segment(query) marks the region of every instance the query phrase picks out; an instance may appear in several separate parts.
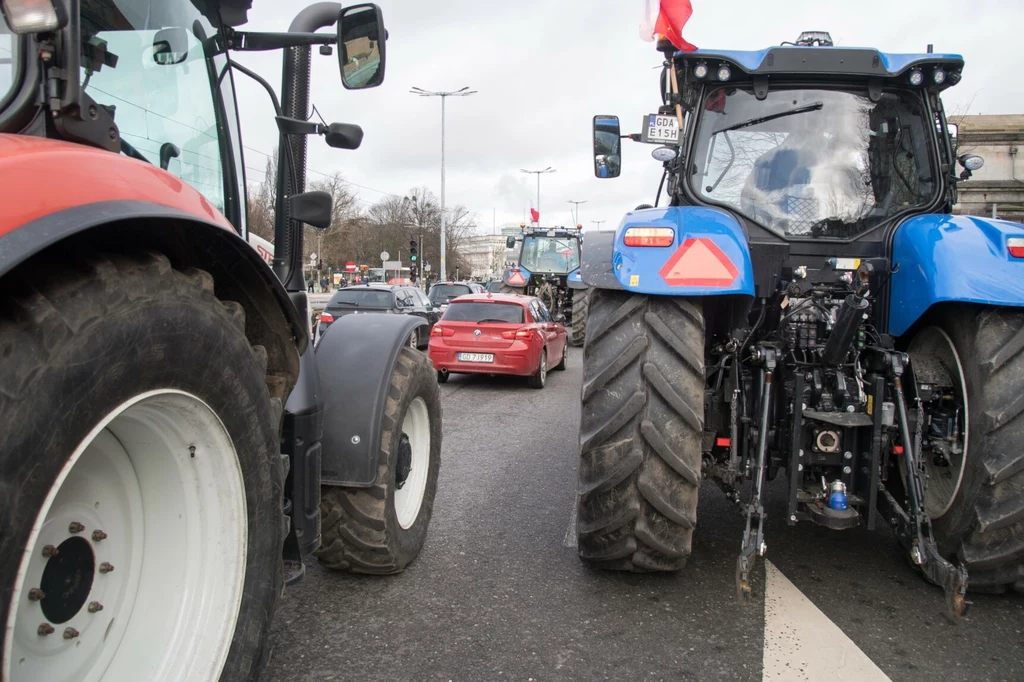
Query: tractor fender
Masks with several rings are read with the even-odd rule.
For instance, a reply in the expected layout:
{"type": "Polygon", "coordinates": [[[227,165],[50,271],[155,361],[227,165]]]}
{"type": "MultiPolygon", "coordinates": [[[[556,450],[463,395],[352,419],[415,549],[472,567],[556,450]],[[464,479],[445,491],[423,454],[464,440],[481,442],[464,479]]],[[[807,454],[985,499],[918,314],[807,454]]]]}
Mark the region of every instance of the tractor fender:
{"type": "Polygon", "coordinates": [[[423,318],[408,315],[355,314],[341,317],[327,329],[315,349],[323,408],[323,426],[321,464],[321,484],[354,487],[369,487],[376,479],[381,442],[382,422],[391,379],[399,354],[416,328],[427,323],[423,318]]]}
{"type": "Polygon", "coordinates": [[[571,289],[586,289],[587,285],[583,281],[580,267],[570,272],[567,278],[567,286],[571,289]]]}
{"type": "Polygon", "coordinates": [[[1024,260],[1009,255],[1007,240],[1011,237],[1024,237],[1024,225],[1001,220],[973,216],[934,214],[912,217],[898,227],[893,237],[892,246],[893,275],[891,281],[890,313],[888,323],[888,334],[901,337],[934,305],[943,302],[962,302],[1001,306],[1024,307],[1024,260]]]}
{"type": "Polygon", "coordinates": [[[741,226],[733,216],[719,209],[691,206],[676,206],[628,212],[616,231],[589,232],[581,268],[583,282],[589,286],[610,289],[622,289],[639,294],[682,296],[754,295],[753,269],[748,242],[741,226]],[[673,240],[669,246],[627,246],[624,240],[626,232],[633,227],[673,229],[673,240]]]}

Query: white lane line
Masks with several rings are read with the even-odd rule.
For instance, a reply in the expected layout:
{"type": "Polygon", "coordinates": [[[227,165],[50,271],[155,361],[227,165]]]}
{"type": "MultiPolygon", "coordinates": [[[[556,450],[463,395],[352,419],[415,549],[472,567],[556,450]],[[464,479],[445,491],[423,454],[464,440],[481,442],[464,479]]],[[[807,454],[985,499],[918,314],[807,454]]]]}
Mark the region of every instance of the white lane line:
{"type": "Polygon", "coordinates": [[[889,678],[846,635],[770,562],[766,561],[765,612],[763,666],[763,681],[828,680],[832,682],[891,682],[889,678]]]}
{"type": "Polygon", "coordinates": [[[574,498],[569,522],[563,543],[566,548],[573,548],[577,547],[577,536],[576,532],[577,512],[577,500],[574,498]]]}

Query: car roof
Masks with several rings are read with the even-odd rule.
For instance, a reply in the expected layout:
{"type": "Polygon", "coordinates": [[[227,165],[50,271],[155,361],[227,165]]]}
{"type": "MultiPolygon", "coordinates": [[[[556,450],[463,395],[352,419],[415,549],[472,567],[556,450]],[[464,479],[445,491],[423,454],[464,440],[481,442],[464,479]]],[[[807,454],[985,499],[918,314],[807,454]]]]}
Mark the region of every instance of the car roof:
{"type": "Polygon", "coordinates": [[[482,293],[475,293],[473,294],[468,294],[452,299],[451,303],[462,302],[477,302],[508,303],[517,304],[525,306],[536,297],[520,294],[482,293]]]}
{"type": "Polygon", "coordinates": [[[339,289],[335,292],[335,295],[342,292],[347,292],[363,290],[392,291],[397,285],[390,285],[373,282],[375,283],[359,284],[350,285],[339,289]]]}

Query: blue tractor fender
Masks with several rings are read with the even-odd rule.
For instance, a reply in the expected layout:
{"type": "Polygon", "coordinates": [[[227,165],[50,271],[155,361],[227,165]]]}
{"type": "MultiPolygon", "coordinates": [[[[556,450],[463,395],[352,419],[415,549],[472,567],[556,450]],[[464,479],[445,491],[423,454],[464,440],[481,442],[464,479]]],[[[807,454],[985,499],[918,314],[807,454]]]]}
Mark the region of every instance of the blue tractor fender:
{"type": "Polygon", "coordinates": [[[935,304],[951,301],[1017,307],[1024,307],[1024,259],[1011,256],[1008,249],[1008,238],[1024,238],[1024,225],[1001,220],[959,215],[923,215],[908,219],[897,229],[893,238],[893,273],[891,281],[888,333],[900,337],[935,304]]]}
{"type": "Polygon", "coordinates": [[[587,238],[587,247],[582,255],[581,276],[585,285],[598,288],[619,289],[642,294],[680,296],[713,296],[731,294],[754,295],[754,276],[748,241],[738,221],[726,212],[709,207],[679,206],[647,209],[629,212],[615,231],[589,231],[587,238]],[[672,230],[671,243],[665,246],[627,246],[624,240],[629,228],[668,228],[672,230]]]}
{"type": "Polygon", "coordinates": [[[571,289],[586,289],[587,285],[583,281],[580,268],[577,268],[568,274],[567,279],[567,286],[571,289]]]}
{"type": "Polygon", "coordinates": [[[323,407],[323,425],[321,467],[321,482],[326,485],[365,487],[372,485],[376,479],[381,442],[382,420],[392,375],[399,355],[414,329],[427,323],[423,318],[410,315],[346,315],[329,326],[315,350],[323,407]]]}

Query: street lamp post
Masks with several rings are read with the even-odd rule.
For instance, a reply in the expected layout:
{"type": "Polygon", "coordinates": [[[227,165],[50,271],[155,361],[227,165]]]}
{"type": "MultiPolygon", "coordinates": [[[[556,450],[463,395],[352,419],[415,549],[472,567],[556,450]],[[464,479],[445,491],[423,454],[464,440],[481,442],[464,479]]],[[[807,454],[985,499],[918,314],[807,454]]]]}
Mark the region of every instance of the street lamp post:
{"type": "Polygon", "coordinates": [[[592,220],[591,222],[596,224],[597,225],[597,229],[600,230],[600,225],[604,222],[606,222],[606,220],[592,220]]]}
{"type": "Polygon", "coordinates": [[[556,170],[550,166],[542,170],[533,170],[519,169],[524,173],[531,173],[537,175],[537,205],[536,210],[539,216],[541,210],[540,203],[540,176],[543,174],[556,172],[556,170]]]}
{"type": "Polygon", "coordinates": [[[587,203],[587,201],[578,201],[570,200],[567,202],[575,205],[576,212],[573,221],[574,225],[580,223],[579,218],[579,205],[583,203],[587,203]]]}
{"type": "Polygon", "coordinates": [[[441,111],[441,218],[440,251],[440,270],[441,280],[445,279],[446,267],[446,226],[445,203],[445,101],[448,96],[470,96],[478,91],[470,91],[468,85],[456,91],[427,91],[414,86],[410,89],[410,93],[425,97],[440,96],[442,104],[441,111]]]}

